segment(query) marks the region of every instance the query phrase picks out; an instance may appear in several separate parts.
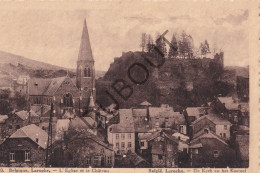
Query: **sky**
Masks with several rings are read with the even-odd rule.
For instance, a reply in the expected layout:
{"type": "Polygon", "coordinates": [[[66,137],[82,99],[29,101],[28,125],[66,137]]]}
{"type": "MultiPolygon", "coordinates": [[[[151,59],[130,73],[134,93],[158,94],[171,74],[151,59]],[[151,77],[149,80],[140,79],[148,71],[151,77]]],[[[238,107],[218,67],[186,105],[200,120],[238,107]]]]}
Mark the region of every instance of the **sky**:
{"type": "Polygon", "coordinates": [[[86,18],[95,65],[96,70],[108,70],[110,63],[112,63],[115,57],[120,57],[122,52],[133,51],[141,51],[140,45],[141,33],[145,32],[154,36],[158,33],[162,33],[167,30],[166,38],[170,41],[173,33],[180,34],[183,30],[192,36],[196,48],[207,38],[211,48],[215,42],[218,49],[224,50],[224,64],[227,66],[247,66],[249,62],[248,41],[249,43],[248,23],[250,14],[246,3],[238,3],[235,5],[230,2],[215,3],[215,4],[207,2],[201,3],[197,2],[189,3],[184,3],[177,1],[175,3],[165,2],[158,3],[145,2],[133,4],[129,3],[121,3],[104,5],[97,2],[90,5],[74,8],[56,8],[19,9],[0,10],[0,50],[19,55],[32,59],[64,67],[75,68],[78,55],[83,24],[84,19],[86,18]]]}

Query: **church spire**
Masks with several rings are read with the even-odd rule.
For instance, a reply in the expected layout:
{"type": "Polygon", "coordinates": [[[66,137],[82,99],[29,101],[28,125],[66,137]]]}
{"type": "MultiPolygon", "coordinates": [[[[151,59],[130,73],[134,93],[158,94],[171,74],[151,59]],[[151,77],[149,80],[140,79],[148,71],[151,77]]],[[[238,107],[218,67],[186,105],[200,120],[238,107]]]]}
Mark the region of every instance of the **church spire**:
{"type": "Polygon", "coordinates": [[[78,60],[79,61],[94,61],[92,54],[92,52],[90,42],[87,26],[86,21],[86,19],[84,19],[84,23],[83,28],[80,47],[79,51],[78,60]]]}

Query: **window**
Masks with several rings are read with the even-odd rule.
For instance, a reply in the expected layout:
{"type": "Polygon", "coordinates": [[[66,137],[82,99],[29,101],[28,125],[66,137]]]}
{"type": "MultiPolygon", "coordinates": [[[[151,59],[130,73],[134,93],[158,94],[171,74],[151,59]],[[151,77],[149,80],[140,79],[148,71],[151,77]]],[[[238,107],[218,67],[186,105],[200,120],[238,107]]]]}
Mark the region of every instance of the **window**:
{"type": "Polygon", "coordinates": [[[125,143],[123,141],[121,144],[121,148],[125,148],[125,143]]]}
{"type": "Polygon", "coordinates": [[[184,128],[181,124],[180,129],[180,133],[183,133],[184,132],[184,128]]]}
{"type": "Polygon", "coordinates": [[[65,94],[65,96],[63,98],[63,103],[65,107],[73,107],[73,102],[72,95],[69,93],[65,94]]]}
{"type": "Polygon", "coordinates": [[[131,148],[132,147],[131,142],[128,142],[128,147],[131,148]]]}
{"type": "Polygon", "coordinates": [[[116,148],[119,148],[119,143],[116,143],[116,148]]]}
{"type": "Polygon", "coordinates": [[[12,129],[12,125],[9,125],[9,129],[12,129]]]}
{"type": "Polygon", "coordinates": [[[90,68],[88,67],[87,66],[84,70],[84,77],[90,77],[90,68]]]}
{"type": "Polygon", "coordinates": [[[162,160],[163,158],[161,154],[159,154],[158,157],[159,160],[162,160]]]}
{"type": "Polygon", "coordinates": [[[226,138],[226,133],[223,133],[223,137],[226,138]]]}
{"type": "Polygon", "coordinates": [[[107,159],[107,163],[110,164],[112,164],[112,157],[110,155],[107,159]]]}
{"type": "Polygon", "coordinates": [[[125,134],[121,134],[121,139],[125,140],[123,139],[125,139],[125,134]]]}
{"type": "Polygon", "coordinates": [[[214,151],[214,156],[216,159],[219,155],[218,151],[214,151]]]}
{"type": "Polygon", "coordinates": [[[222,137],[222,133],[220,133],[221,138],[222,137]]]}
{"type": "Polygon", "coordinates": [[[25,151],[25,161],[30,161],[30,151],[25,151]]]}
{"type": "Polygon", "coordinates": [[[128,138],[131,139],[131,134],[128,134],[128,138]]]}
{"type": "Polygon", "coordinates": [[[14,152],[10,152],[9,154],[9,158],[10,162],[14,162],[15,160],[15,153],[14,152]]]}
{"type": "Polygon", "coordinates": [[[227,130],[227,125],[224,125],[224,129],[227,130]]]}
{"type": "Polygon", "coordinates": [[[91,164],[91,162],[90,158],[86,158],[86,164],[89,165],[91,164]]]}
{"type": "Polygon", "coordinates": [[[116,134],[116,139],[119,139],[119,134],[116,134]]]}
{"type": "Polygon", "coordinates": [[[16,129],[20,129],[20,125],[16,125],[16,129]]]}
{"type": "Polygon", "coordinates": [[[98,164],[98,157],[96,155],[94,158],[94,164],[98,164]]]}
{"type": "Polygon", "coordinates": [[[102,148],[101,151],[101,153],[104,153],[104,148],[102,148]]]}
{"type": "Polygon", "coordinates": [[[144,142],[142,142],[139,144],[143,147],[144,146],[144,142]]]}
{"type": "Polygon", "coordinates": [[[197,147],[195,150],[194,148],[194,153],[197,154],[199,153],[197,147]]]}

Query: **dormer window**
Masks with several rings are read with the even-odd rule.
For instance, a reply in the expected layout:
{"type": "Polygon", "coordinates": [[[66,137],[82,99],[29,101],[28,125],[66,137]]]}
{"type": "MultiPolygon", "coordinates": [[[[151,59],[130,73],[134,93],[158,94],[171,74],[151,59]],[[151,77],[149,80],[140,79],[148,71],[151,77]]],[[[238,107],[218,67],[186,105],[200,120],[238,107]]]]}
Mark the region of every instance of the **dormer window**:
{"type": "Polygon", "coordinates": [[[34,84],[37,88],[38,84],[36,81],[34,84]]]}

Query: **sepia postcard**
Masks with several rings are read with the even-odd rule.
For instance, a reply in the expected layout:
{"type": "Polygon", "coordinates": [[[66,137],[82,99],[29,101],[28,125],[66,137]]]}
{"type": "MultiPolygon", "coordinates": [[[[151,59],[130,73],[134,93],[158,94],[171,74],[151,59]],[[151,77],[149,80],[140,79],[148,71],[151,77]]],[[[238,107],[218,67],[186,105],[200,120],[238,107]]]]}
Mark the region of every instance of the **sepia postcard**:
{"type": "Polygon", "coordinates": [[[215,1],[198,0],[146,1],[49,1],[0,1],[0,172],[20,173],[25,172],[99,173],[103,172],[194,173],[234,173],[259,172],[260,154],[259,83],[259,1],[238,0],[234,1],[223,0],[215,1]]]}

